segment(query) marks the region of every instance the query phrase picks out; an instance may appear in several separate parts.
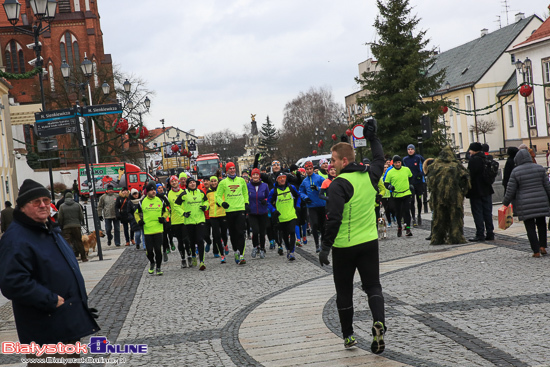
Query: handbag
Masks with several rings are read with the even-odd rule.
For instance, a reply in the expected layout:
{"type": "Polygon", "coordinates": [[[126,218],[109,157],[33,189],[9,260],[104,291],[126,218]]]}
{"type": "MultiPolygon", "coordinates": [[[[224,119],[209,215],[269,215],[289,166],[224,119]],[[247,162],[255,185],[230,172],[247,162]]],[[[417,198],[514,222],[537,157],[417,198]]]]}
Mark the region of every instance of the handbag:
{"type": "Polygon", "coordinates": [[[498,211],[498,226],[500,229],[505,230],[510,227],[513,223],[513,209],[512,205],[506,206],[503,205],[498,211]]]}

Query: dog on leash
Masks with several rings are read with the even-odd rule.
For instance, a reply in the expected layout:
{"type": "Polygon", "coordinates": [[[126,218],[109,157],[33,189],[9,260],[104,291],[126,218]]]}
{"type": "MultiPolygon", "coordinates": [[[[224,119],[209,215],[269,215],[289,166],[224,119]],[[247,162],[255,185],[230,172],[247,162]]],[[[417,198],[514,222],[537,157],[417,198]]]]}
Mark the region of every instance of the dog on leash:
{"type": "Polygon", "coordinates": [[[379,240],[386,239],[387,239],[387,228],[386,221],[383,217],[379,217],[377,221],[378,237],[379,240]]]}
{"type": "MultiPolygon", "coordinates": [[[[94,231],[89,235],[82,235],[82,242],[86,253],[88,256],[90,248],[94,251],[95,253],[97,244],[96,237],[96,232],[94,231]]],[[[106,237],[105,236],[104,232],[101,230],[99,232],[100,234],[100,238],[106,237]]]]}

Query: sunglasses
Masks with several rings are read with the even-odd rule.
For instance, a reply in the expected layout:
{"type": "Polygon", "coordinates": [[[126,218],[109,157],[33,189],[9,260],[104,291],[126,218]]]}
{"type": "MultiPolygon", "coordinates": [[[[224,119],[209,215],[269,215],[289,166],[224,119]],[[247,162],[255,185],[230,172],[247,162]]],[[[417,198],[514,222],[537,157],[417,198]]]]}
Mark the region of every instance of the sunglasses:
{"type": "Polygon", "coordinates": [[[50,206],[51,202],[51,199],[49,198],[39,198],[30,201],[30,204],[35,207],[38,207],[42,204],[40,203],[44,203],[45,206],[50,206]]]}
{"type": "Polygon", "coordinates": [[[276,161],[275,161],[271,164],[273,165],[280,166],[280,162],[276,161]]]}

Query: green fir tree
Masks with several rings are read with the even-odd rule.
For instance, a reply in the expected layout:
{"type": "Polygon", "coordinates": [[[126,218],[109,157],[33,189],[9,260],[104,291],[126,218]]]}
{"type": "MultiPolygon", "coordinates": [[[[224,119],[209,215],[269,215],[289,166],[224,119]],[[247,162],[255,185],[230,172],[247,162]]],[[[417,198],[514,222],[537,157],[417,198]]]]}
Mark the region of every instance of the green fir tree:
{"type": "Polygon", "coordinates": [[[272,160],[276,157],[277,153],[278,134],[277,130],[271,122],[268,115],[266,121],[261,127],[260,134],[260,144],[261,148],[260,152],[262,157],[261,162],[262,165],[270,164],[272,160]]]}
{"type": "Polygon", "coordinates": [[[444,70],[429,76],[427,72],[435,61],[435,50],[427,50],[426,31],[416,31],[420,19],[412,15],[409,0],[377,0],[377,5],[380,13],[374,23],[380,41],[371,45],[372,54],[378,63],[378,71],[365,72],[356,80],[367,93],[364,97],[358,98],[358,104],[369,107],[378,122],[378,134],[387,153],[405,155],[407,145],[412,143],[416,145],[418,136],[421,136],[421,116],[426,115],[431,116],[433,136],[428,140],[423,142],[423,154],[428,155],[437,154],[445,143],[442,127],[438,125],[437,119],[443,100],[429,97],[441,87],[444,77],[444,70]]]}

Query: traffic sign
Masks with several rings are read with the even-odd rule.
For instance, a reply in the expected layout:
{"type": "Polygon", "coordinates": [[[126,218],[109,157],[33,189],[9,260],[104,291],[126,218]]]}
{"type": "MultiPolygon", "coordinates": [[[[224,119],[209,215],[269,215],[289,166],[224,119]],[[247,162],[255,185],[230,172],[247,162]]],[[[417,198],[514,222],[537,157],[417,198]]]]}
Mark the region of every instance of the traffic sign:
{"type": "MultiPolygon", "coordinates": [[[[352,132],[353,136],[357,139],[364,139],[364,134],[363,129],[364,131],[364,125],[359,124],[354,126],[352,132]]],[[[364,146],[366,146],[365,144],[364,146]]]]}
{"type": "Polygon", "coordinates": [[[353,147],[356,148],[361,147],[365,147],[367,146],[366,139],[356,139],[354,136],[353,139],[353,147]]]}
{"type": "Polygon", "coordinates": [[[122,113],[122,105],[118,104],[114,104],[96,105],[83,107],[83,116],[93,116],[113,114],[118,114],[122,113]]]}
{"type": "Polygon", "coordinates": [[[47,139],[42,140],[37,140],[37,144],[38,152],[55,151],[58,149],[58,143],[57,139],[47,139]]]}
{"type": "Polygon", "coordinates": [[[67,119],[67,118],[75,116],[75,111],[72,107],[68,109],[64,109],[48,111],[40,112],[35,113],[35,120],[37,123],[67,119]]]}
{"type": "Polygon", "coordinates": [[[40,137],[45,137],[64,134],[73,133],[77,133],[77,121],[74,116],[68,118],[53,120],[42,122],[36,122],[35,126],[37,135],[40,137]]]}

